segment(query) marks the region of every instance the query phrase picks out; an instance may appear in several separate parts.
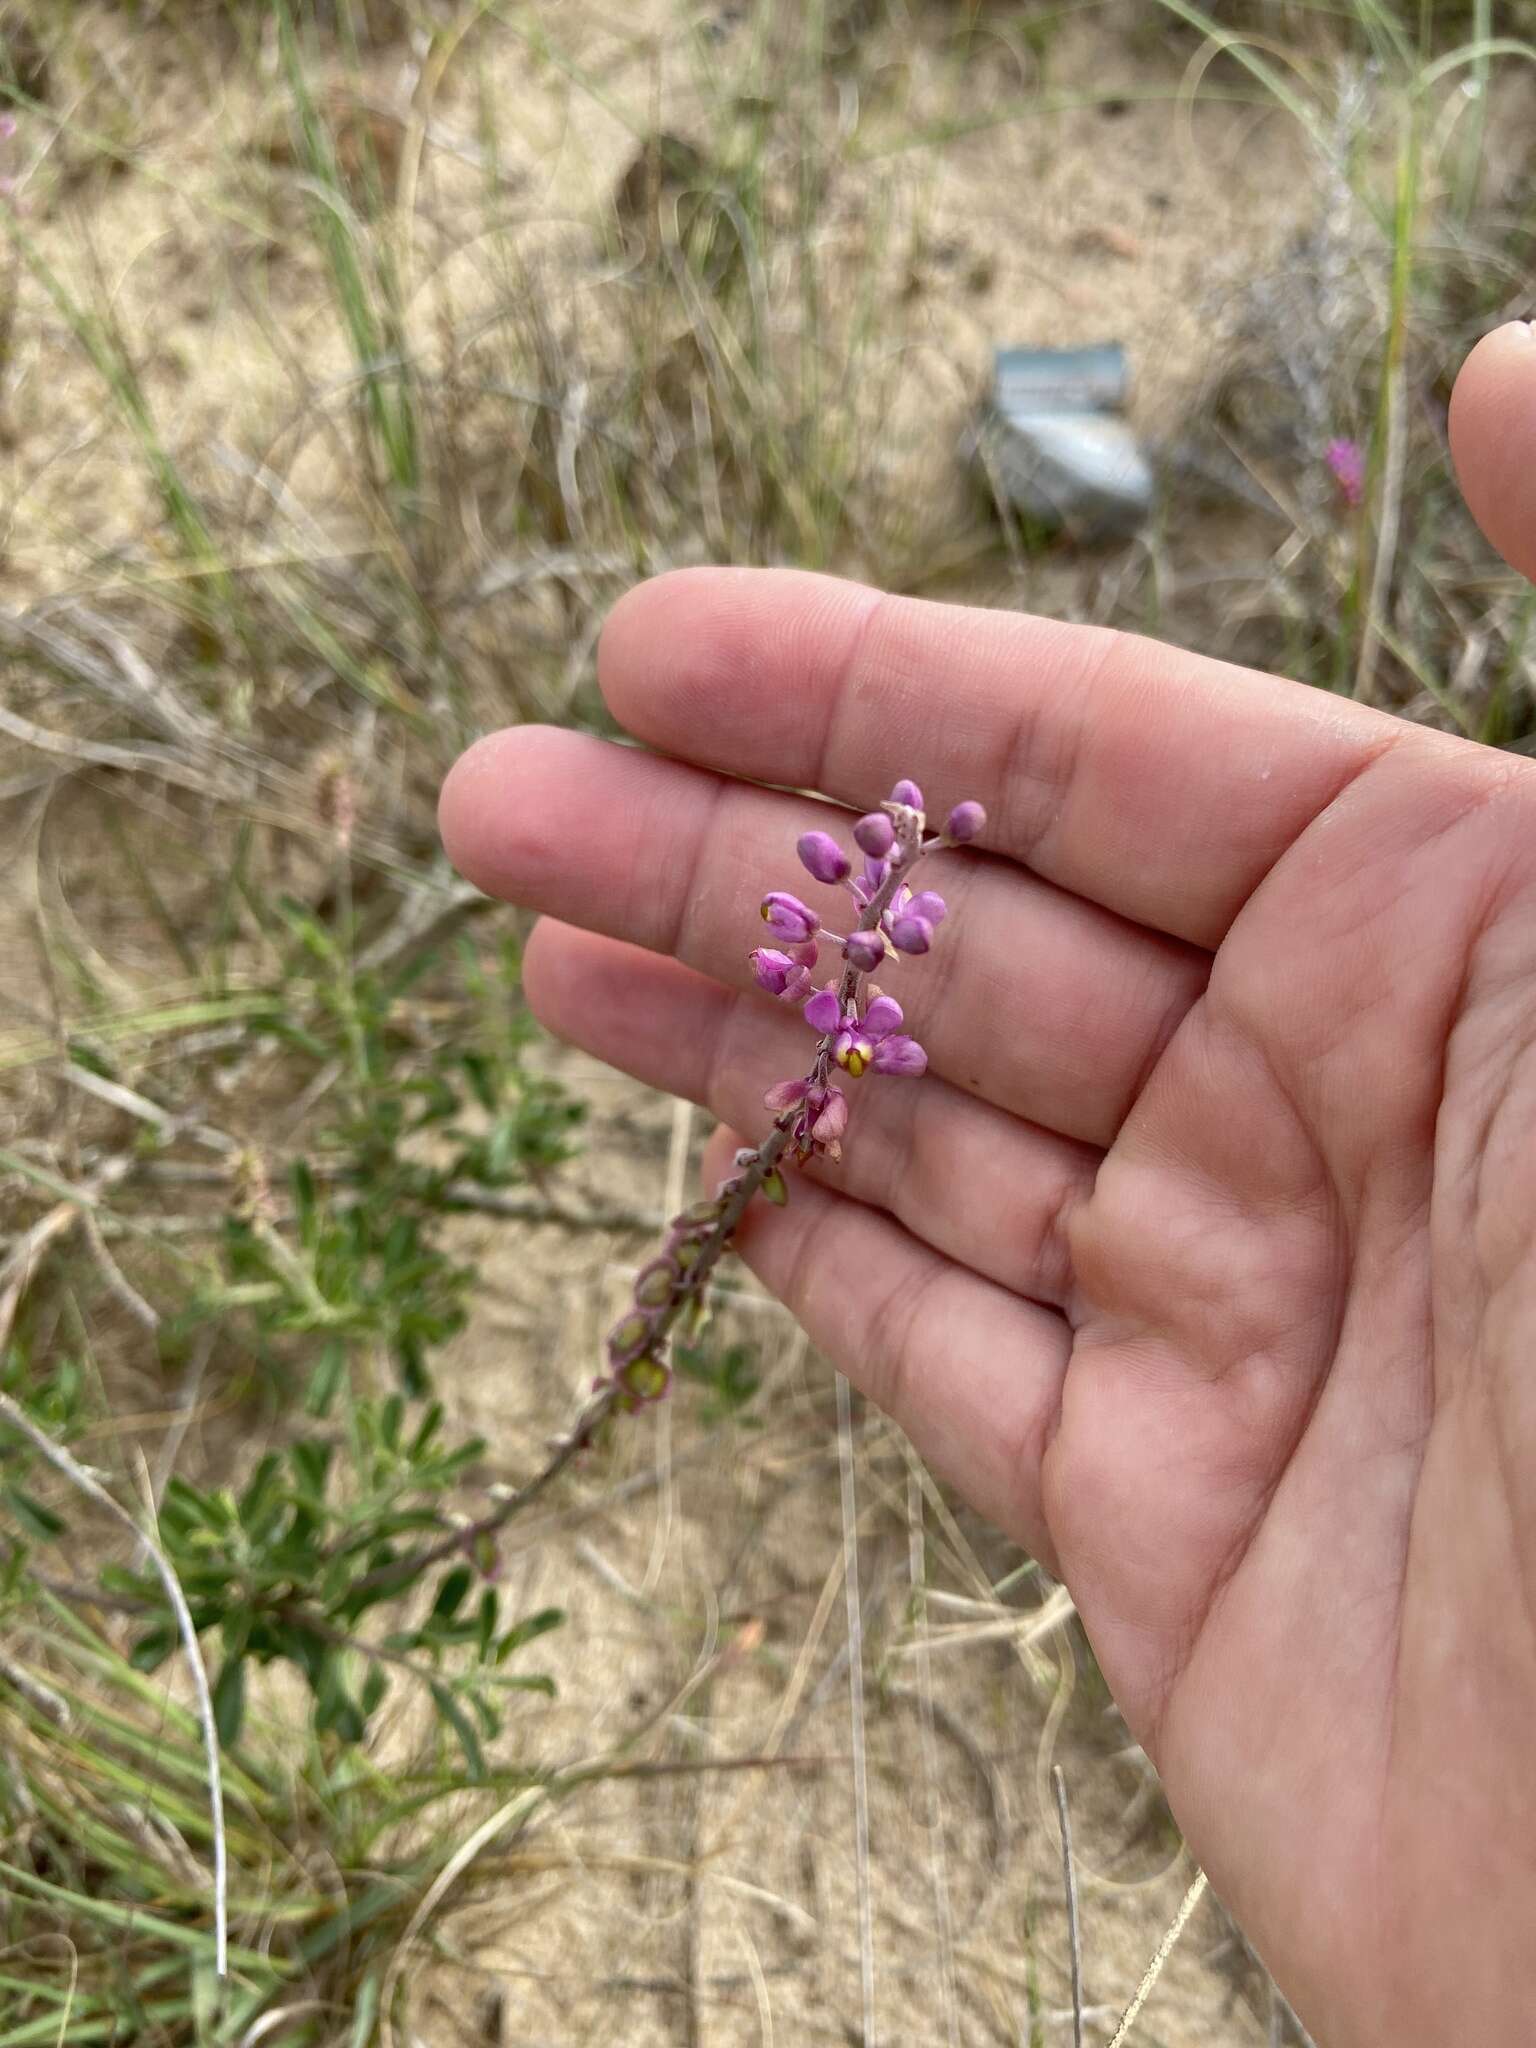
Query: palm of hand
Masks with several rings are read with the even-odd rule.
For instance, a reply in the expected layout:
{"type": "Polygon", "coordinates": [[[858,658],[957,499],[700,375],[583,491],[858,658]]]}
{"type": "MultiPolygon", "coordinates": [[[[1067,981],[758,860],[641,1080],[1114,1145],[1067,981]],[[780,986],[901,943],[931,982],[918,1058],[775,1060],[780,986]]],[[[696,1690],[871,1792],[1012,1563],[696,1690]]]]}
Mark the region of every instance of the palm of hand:
{"type": "Polygon", "coordinates": [[[1528,1048],[1536,989],[1536,905],[1517,872],[1531,839],[1533,778],[1411,744],[1377,759],[1282,857],[1234,923],[1213,961],[1209,984],[1154,1068],[1071,1231],[1079,1300],[1061,1421],[1043,1465],[1049,1530],[1113,1689],[1159,1762],[1185,1824],[1238,1915],[1265,1929],[1271,1962],[1327,2042],[1475,2038],[1476,1990],[1432,1967],[1450,1893],[1481,1900],[1477,1967],[1501,2003],[1525,1963],[1532,1870],[1515,1856],[1504,1891],[1490,1845],[1533,1836],[1536,1804],[1509,1764],[1536,1691],[1536,1407],[1517,1330],[1536,1316],[1536,1178],[1528,1164],[1536,1105],[1528,1048]]]}
{"type": "MultiPolygon", "coordinates": [[[[1177,1819],[1301,2013],[1331,2048],[1491,2038],[1519,2014],[1536,1864],[1524,1725],[1536,1695],[1536,1172],[1528,1163],[1536,1114],[1536,888],[1523,874],[1536,820],[1536,768],[1308,692],[1086,629],[888,601],[813,577],[704,571],[659,580],[617,608],[600,651],[604,687],[619,718],[672,762],[536,729],[495,735],[464,758],[443,796],[444,835],[458,864],[487,889],[546,912],[525,963],[529,998],[553,1030],[756,1133],[765,1086],[804,1067],[805,1027],[746,986],[744,908],[782,882],[806,804],[729,777],[816,787],[863,809],[901,774],[987,803],[997,857],[934,862],[954,913],[921,976],[898,990],[934,1061],[923,1082],[862,1082],[843,1167],[800,1184],[788,1211],[749,1215],[740,1249],[828,1352],[974,1501],[1066,1578],[1117,1700],[1162,1770],[1177,1819]]],[[[1528,545],[1536,430],[1508,431],[1510,389],[1536,422],[1536,336],[1501,329],[1461,410],[1462,465],[1475,511],[1515,560],[1528,545]]]]}

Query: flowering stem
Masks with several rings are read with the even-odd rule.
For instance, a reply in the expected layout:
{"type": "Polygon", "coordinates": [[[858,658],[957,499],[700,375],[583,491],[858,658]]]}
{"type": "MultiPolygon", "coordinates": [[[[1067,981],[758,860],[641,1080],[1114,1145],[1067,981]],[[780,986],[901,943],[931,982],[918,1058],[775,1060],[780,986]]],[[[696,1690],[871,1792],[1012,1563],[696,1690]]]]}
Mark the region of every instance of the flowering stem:
{"type": "MultiPolygon", "coordinates": [[[[883,916],[921,858],[943,842],[938,837],[926,842],[922,841],[920,816],[912,812],[905,824],[897,823],[897,844],[902,858],[892,858],[890,872],[863,912],[855,929],[859,931],[879,931],[883,916]]],[[[838,993],[840,1006],[846,1013],[869,976],[848,961],[841,978],[838,993]]],[[[819,1085],[825,1085],[829,1078],[837,1034],[829,1031],[820,1041],[812,1079],[819,1085]]]]}
{"type": "Polygon", "coordinates": [[[869,1070],[914,1076],[925,1070],[926,1056],[914,1040],[899,1034],[901,1007],[877,990],[861,1010],[870,975],[889,958],[927,952],[947,908],[932,892],[914,898],[909,881],[922,857],[941,846],[966,843],[984,829],[985,815],[974,802],[957,806],[942,833],[926,837],[921,791],[904,780],[879,812],[860,819],[853,835],[867,856],[863,879],[851,881],[851,863],[827,833],[809,832],[798,842],[801,861],[819,882],[845,884],[859,909],[858,923],[846,939],[831,932],[799,898],[778,890],[765,897],[761,912],[771,931],[794,951],[761,951],[752,957],[759,985],[803,1007],[819,1038],[812,1067],[803,1079],[779,1084],[767,1097],[773,1125],[760,1144],[737,1153],[733,1170],[711,1199],[696,1203],[672,1220],[663,1250],[637,1277],[631,1306],[607,1338],[610,1375],[598,1381],[576,1433],[587,1436],[593,1408],[630,1410],[662,1396],[670,1381],[667,1357],[676,1327],[700,1324],[709,1282],[752,1200],[761,1192],[778,1205],[788,1199],[781,1169],[786,1158],[839,1157],[849,1109],[833,1068],[855,1079],[869,1070]],[[818,940],[837,944],[844,958],[840,977],[807,1000],[818,940]]]}

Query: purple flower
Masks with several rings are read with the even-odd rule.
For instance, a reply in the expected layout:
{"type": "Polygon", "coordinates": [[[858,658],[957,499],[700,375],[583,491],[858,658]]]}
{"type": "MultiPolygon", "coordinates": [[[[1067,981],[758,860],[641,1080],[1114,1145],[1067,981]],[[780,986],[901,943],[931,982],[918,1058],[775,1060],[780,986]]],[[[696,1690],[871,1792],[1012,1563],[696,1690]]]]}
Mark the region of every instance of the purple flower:
{"type": "Polygon", "coordinates": [[[858,930],[850,935],[843,947],[844,956],[851,966],[863,973],[872,972],[884,963],[886,956],[884,937],[878,931],[858,930]]]}
{"type": "Polygon", "coordinates": [[[1347,504],[1354,508],[1361,504],[1364,493],[1366,463],[1364,452],[1358,442],[1349,438],[1336,438],[1329,442],[1325,451],[1325,461],[1334,477],[1347,504]]]}
{"type": "Polygon", "coordinates": [[[853,839],[864,853],[879,861],[889,854],[895,841],[894,829],[888,816],[882,812],[872,812],[859,819],[853,828],[853,839]]]}
{"type": "Polygon", "coordinates": [[[840,1150],[840,1140],[846,1131],[849,1119],[849,1105],[845,1094],[837,1086],[830,1086],[825,1090],[810,1130],[810,1137],[838,1157],[840,1150]]]}
{"type": "MultiPolygon", "coordinates": [[[[927,953],[948,910],[934,890],[913,891],[909,869],[941,843],[958,847],[985,831],[983,806],[968,800],[950,810],[943,833],[930,838],[921,788],[904,777],[885,805],[858,818],[851,827],[862,869],[828,831],[808,830],[798,841],[799,860],[815,880],[827,885],[846,884],[859,908],[847,937],[822,927],[817,913],[796,895],[775,889],[762,898],[761,913],[772,939],[749,956],[755,986],[798,1006],[819,1040],[806,1074],[776,1082],[762,1098],[775,1127],[760,1145],[743,1145],[712,1199],[697,1201],[670,1220],[660,1251],[637,1274],[628,1310],[607,1336],[607,1377],[594,1383],[603,1405],[584,1426],[589,1438],[602,1412],[632,1413],[665,1394],[670,1382],[668,1354],[675,1335],[702,1308],[705,1288],[751,1196],[781,1205],[788,1200],[787,1166],[841,1158],[851,1107],[840,1077],[922,1075],[928,1066],[926,1050],[906,1031],[902,1006],[868,980],[892,952],[927,953]],[[837,949],[836,978],[817,988],[818,942],[837,949]]],[[[1350,489],[1346,473],[1335,466],[1343,488],[1350,489]]],[[[821,816],[835,820],[841,815],[823,806],[821,816]]]]}
{"type": "Polygon", "coordinates": [[[769,948],[758,948],[750,956],[753,975],[758,986],[774,996],[787,1000],[800,1000],[812,986],[810,968],[786,953],[769,948]]]}
{"type": "Polygon", "coordinates": [[[848,878],[851,864],[838,843],[827,832],[811,831],[801,836],[797,843],[797,852],[802,863],[814,879],[827,884],[836,884],[848,878]]]}
{"type": "Polygon", "coordinates": [[[900,951],[909,955],[923,955],[930,949],[934,934],[933,925],[929,920],[919,915],[908,913],[892,920],[889,929],[893,945],[900,951]]]}
{"type": "Polygon", "coordinates": [[[897,889],[886,912],[884,921],[888,927],[902,917],[911,916],[922,918],[935,928],[947,917],[947,906],[943,898],[931,890],[915,894],[907,885],[897,889]]]}
{"type": "Polygon", "coordinates": [[[767,895],[762,902],[760,913],[775,937],[789,944],[803,944],[813,939],[819,928],[819,918],[801,900],[786,892],[776,891],[767,895]]]}
{"type": "Polygon", "coordinates": [[[910,1036],[894,1034],[881,1040],[876,1046],[873,1064],[877,1072],[906,1077],[918,1077],[927,1069],[927,1055],[921,1045],[910,1036]]]}
{"type": "Polygon", "coordinates": [[[804,1160],[819,1152],[835,1162],[841,1158],[841,1139],[847,1128],[849,1115],[847,1099],[839,1088],[831,1084],[821,1087],[808,1087],[803,1108],[791,1127],[791,1140],[797,1157],[804,1160]]]}
{"type": "Polygon", "coordinates": [[[803,1013],[808,1024],[820,1035],[824,1036],[839,1029],[842,1022],[842,1011],[836,985],[830,984],[806,1001],[803,1013]]]}
{"type": "Polygon", "coordinates": [[[913,955],[925,954],[931,946],[935,929],[947,916],[947,904],[932,890],[915,895],[905,886],[897,890],[882,920],[896,950],[913,955]]]}
{"type": "Polygon", "coordinates": [[[834,1045],[834,1059],[855,1080],[872,1066],[876,1071],[898,1074],[920,1074],[926,1066],[926,1056],[914,1040],[899,1033],[904,1019],[900,1006],[890,997],[879,996],[870,1004],[862,1021],[852,1011],[844,1018],[834,1045]]]}

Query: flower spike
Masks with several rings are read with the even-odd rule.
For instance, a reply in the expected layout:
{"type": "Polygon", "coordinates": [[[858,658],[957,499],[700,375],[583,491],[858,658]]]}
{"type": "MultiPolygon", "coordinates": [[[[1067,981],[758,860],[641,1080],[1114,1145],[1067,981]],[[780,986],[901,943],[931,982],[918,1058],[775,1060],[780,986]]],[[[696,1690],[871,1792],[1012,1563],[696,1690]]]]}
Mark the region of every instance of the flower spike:
{"type": "Polygon", "coordinates": [[[790,891],[770,890],[759,911],[774,942],[750,953],[752,982],[767,994],[798,1005],[819,1042],[808,1073],[774,1083],[763,1099],[772,1127],[760,1142],[737,1150],[731,1173],[712,1198],[694,1203],[670,1223],[662,1249],[637,1273],[630,1305],[607,1339],[607,1377],[598,1382],[600,1410],[632,1411],[663,1397],[671,1383],[668,1350],[676,1327],[695,1328],[704,1311],[705,1290],[747,1207],[757,1194],[780,1206],[788,1199],[785,1165],[839,1160],[850,1121],[850,1099],[839,1081],[873,1076],[917,1078],[927,1069],[927,1053],[906,1027],[901,1003],[868,982],[871,973],[930,951],[949,909],[936,891],[913,892],[908,878],[927,851],[940,844],[963,847],[984,832],[987,818],[981,804],[964,800],[949,812],[941,835],[926,839],[925,796],[913,780],[902,778],[884,806],[856,820],[851,835],[864,860],[859,874],[831,834],[810,829],[796,843],[801,865],[820,884],[846,884],[857,912],[855,926],[845,939],[824,930],[816,912],[790,891]],[[841,950],[839,977],[817,989],[818,939],[841,950]]]}

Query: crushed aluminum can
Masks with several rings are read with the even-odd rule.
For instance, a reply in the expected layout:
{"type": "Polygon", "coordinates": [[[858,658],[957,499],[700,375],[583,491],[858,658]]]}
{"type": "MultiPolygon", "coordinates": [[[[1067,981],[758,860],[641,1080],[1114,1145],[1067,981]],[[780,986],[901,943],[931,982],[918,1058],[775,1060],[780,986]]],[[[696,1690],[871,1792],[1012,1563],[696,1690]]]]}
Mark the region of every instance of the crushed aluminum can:
{"type": "Polygon", "coordinates": [[[1147,453],[1123,414],[1129,382],[1125,351],[1118,343],[1068,350],[1009,348],[995,351],[992,392],[962,444],[962,456],[983,475],[993,495],[1038,526],[1090,542],[1124,538],[1144,524],[1154,507],[1155,475],[1147,453]]]}

